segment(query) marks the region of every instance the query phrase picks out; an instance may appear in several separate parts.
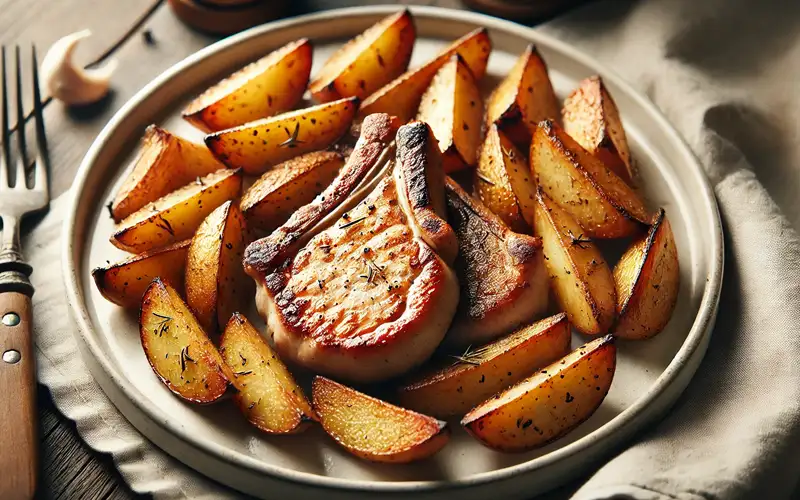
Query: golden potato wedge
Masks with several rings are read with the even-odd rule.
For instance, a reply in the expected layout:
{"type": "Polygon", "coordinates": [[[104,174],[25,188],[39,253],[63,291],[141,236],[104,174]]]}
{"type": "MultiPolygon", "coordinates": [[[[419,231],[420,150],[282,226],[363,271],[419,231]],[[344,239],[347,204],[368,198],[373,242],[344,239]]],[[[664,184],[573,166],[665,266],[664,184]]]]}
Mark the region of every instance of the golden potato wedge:
{"type": "Polygon", "coordinates": [[[198,403],[211,403],[220,398],[226,391],[233,374],[174,288],[157,277],[145,291],[140,310],[139,322],[141,343],[148,360],[155,373],[172,392],[188,401],[198,403]]]}
{"type": "Polygon", "coordinates": [[[463,415],[476,405],[498,392],[530,375],[537,370],[568,354],[570,349],[571,331],[566,315],[561,313],[521,328],[506,336],[474,350],[469,350],[461,356],[455,356],[441,368],[425,371],[406,382],[399,390],[398,399],[402,406],[439,418],[445,418],[455,415],[463,415]]]}
{"type": "Polygon", "coordinates": [[[313,406],[325,431],[349,452],[363,459],[379,462],[406,463],[426,458],[438,452],[449,440],[450,430],[445,422],[385,402],[362,393],[321,376],[316,376],[312,385],[312,394],[313,406]]]}
{"type": "Polygon", "coordinates": [[[671,227],[664,210],[660,208],[647,235],[634,242],[630,248],[625,252],[615,267],[613,272],[617,295],[617,322],[613,329],[615,335],[622,338],[639,340],[652,337],[662,331],[669,321],[676,303],[680,282],[680,273],[677,249],[671,227]]]}
{"type": "Polygon", "coordinates": [[[235,375],[231,381],[237,392],[234,396],[235,402],[250,423],[266,433],[275,434],[285,434],[301,432],[317,417],[299,385],[263,337],[244,316],[237,312],[231,316],[220,341],[220,351],[224,360],[235,375]]]}
{"type": "Polygon", "coordinates": [[[575,220],[540,189],[537,194],[537,203],[535,211],[535,226],[537,234],[542,238],[546,265],[550,276],[550,285],[560,306],[576,329],[584,333],[594,335],[606,333],[614,321],[615,315],[616,296],[613,277],[609,267],[599,250],[586,235],[575,220]]]}
{"type": "Polygon", "coordinates": [[[466,430],[483,444],[493,449],[506,452],[520,452],[540,447],[563,436],[589,418],[603,401],[611,385],[616,367],[616,348],[613,335],[591,341],[535,374],[489,399],[469,412],[461,421],[466,430]]]}
{"type": "Polygon", "coordinates": [[[174,242],[190,238],[206,216],[225,201],[236,198],[240,195],[242,184],[242,170],[223,169],[201,178],[147,205],[125,218],[116,228],[110,242],[120,249],[136,253],[164,246],[174,242]]]}
{"type": "Polygon", "coordinates": [[[601,161],[623,180],[630,184],[635,180],[636,174],[631,159],[626,135],[615,103],[599,76],[593,76],[582,81],[577,89],[568,96],[562,110],[562,119],[565,132],[590,153],[601,161]]]}
{"type": "Polygon", "coordinates": [[[174,135],[169,132],[151,124],[146,130],[141,143],[140,150],[127,177],[118,190],[112,203],[111,210],[114,221],[118,222],[146,205],[193,181],[198,177],[202,177],[226,167],[215,158],[205,146],[174,135]]]}
{"type": "Polygon", "coordinates": [[[300,102],[308,84],[312,63],[312,44],[303,37],[278,49],[239,70],[208,89],[190,103],[183,111],[182,117],[196,127],[206,132],[217,131],[233,127],[290,110],[300,102]]]}
{"type": "Polygon", "coordinates": [[[259,175],[271,167],[296,156],[312,151],[324,149],[341,137],[349,128],[355,114],[359,99],[351,97],[255,121],[241,126],[207,135],[204,142],[216,157],[228,166],[241,168],[248,174],[259,175]]]}
{"type": "Polygon", "coordinates": [[[533,214],[536,201],[536,185],[525,157],[503,133],[499,131],[495,124],[490,124],[482,146],[473,184],[475,193],[488,208],[499,217],[515,232],[531,234],[533,225],[533,214]]]}
{"type": "Polygon", "coordinates": [[[529,161],[538,185],[557,203],[574,217],[587,235],[596,238],[614,238],[627,236],[642,230],[647,224],[650,218],[642,200],[623,180],[566,134],[562,128],[550,120],[545,120],[539,124],[532,140],[529,161]]]}
{"type": "Polygon", "coordinates": [[[126,308],[136,308],[140,306],[143,295],[152,280],[157,277],[180,290],[183,290],[186,257],[188,252],[190,240],[186,240],[163,248],[133,256],[123,261],[103,267],[94,268],[92,275],[99,292],[109,301],[126,308]]]}
{"type": "Polygon", "coordinates": [[[510,72],[489,97],[486,106],[486,117],[487,127],[494,123],[513,141],[521,147],[527,147],[538,123],[546,119],[559,119],[558,103],[549,77],[546,65],[533,44],[527,47],[510,72]]]}
{"type": "Polygon", "coordinates": [[[244,250],[251,240],[245,220],[237,204],[231,201],[227,201],[212,212],[198,227],[189,247],[186,262],[186,275],[185,282],[187,303],[197,319],[209,335],[223,330],[234,311],[245,309],[252,295],[253,282],[245,274],[242,264],[244,250]]]}
{"type": "Polygon", "coordinates": [[[373,113],[385,113],[398,117],[401,121],[406,122],[414,118],[423,94],[440,68],[446,64],[455,53],[459,54],[469,68],[476,81],[480,80],[486,72],[486,68],[491,50],[491,41],[485,28],[479,28],[457,40],[445,49],[433,59],[419,68],[407,72],[392,81],[371,95],[362,102],[358,116],[364,117],[373,113]]]}
{"type": "Polygon", "coordinates": [[[383,19],[344,45],[330,57],[309,86],[310,91],[315,100],[323,102],[354,96],[362,99],[368,96],[406,71],[411,57],[416,36],[416,31],[410,10],[406,9],[383,19]]]}
{"type": "Polygon", "coordinates": [[[250,225],[270,232],[279,227],[299,208],[309,203],[327,187],[337,175],[344,162],[344,157],[341,153],[330,151],[319,151],[310,153],[287,161],[265,173],[245,192],[240,203],[240,207],[250,225]]]}
{"type": "Polygon", "coordinates": [[[458,54],[454,54],[451,58],[436,74],[422,97],[416,118],[429,124],[438,142],[443,155],[442,159],[445,172],[448,173],[476,165],[481,134],[482,103],[480,93],[471,72],[458,54]]]}

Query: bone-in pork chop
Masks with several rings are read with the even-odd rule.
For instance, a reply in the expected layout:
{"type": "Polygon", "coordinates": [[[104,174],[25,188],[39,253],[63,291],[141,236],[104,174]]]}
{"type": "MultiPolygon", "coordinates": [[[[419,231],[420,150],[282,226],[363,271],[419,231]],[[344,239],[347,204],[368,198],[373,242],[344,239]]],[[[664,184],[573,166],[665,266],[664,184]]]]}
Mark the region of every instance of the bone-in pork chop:
{"type": "Polygon", "coordinates": [[[461,286],[461,302],[445,341],[448,347],[464,347],[486,343],[543,314],[547,307],[548,293],[547,273],[544,264],[541,238],[513,232],[493,213],[479,201],[468,194],[454,181],[448,177],[446,185],[448,219],[458,237],[459,252],[454,266],[461,286]]]}
{"type": "MultiPolygon", "coordinates": [[[[401,127],[397,134],[396,157],[393,171],[378,177],[374,189],[358,201],[352,195],[342,204],[350,208],[339,217],[315,226],[309,235],[297,235],[305,243],[294,251],[284,251],[284,258],[265,267],[260,263],[258,250],[248,251],[245,260],[246,267],[262,289],[257,301],[273,336],[275,345],[282,356],[317,372],[360,382],[383,380],[403,373],[426,360],[441,342],[457,308],[459,289],[455,274],[450,267],[457,250],[455,234],[445,220],[444,176],[437,144],[427,124],[416,122],[401,127]]],[[[357,143],[353,156],[360,151],[357,143]]]]}

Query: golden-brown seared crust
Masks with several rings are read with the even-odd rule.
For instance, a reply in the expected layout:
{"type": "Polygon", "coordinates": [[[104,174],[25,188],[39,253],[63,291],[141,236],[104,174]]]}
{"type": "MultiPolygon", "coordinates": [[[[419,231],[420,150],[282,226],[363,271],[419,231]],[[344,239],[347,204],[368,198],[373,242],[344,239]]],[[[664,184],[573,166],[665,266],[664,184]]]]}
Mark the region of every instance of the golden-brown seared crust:
{"type": "Polygon", "coordinates": [[[400,122],[396,119],[385,114],[374,114],[366,117],[361,127],[361,136],[354,150],[336,178],[321,195],[309,204],[296,211],[288,221],[269,236],[261,239],[248,246],[245,253],[244,264],[246,272],[258,281],[282,264],[284,260],[297,250],[296,241],[318,223],[333,209],[342,203],[351,193],[379,158],[384,150],[393,140],[400,122]]]}
{"type": "Polygon", "coordinates": [[[540,238],[513,232],[495,215],[481,203],[467,194],[453,179],[447,178],[446,189],[449,220],[458,238],[459,244],[459,253],[454,265],[461,288],[461,299],[458,310],[446,342],[451,345],[463,346],[485,342],[510,331],[520,324],[544,312],[547,305],[548,289],[542,251],[542,242],[540,238]]]}
{"type": "MultiPolygon", "coordinates": [[[[416,124],[398,133],[398,159],[392,176],[384,169],[372,169],[366,182],[324,210],[325,219],[319,224],[292,229],[297,236],[277,251],[265,273],[260,277],[250,268],[261,284],[257,302],[273,336],[275,347],[282,356],[316,372],[362,382],[382,380],[398,375],[425,361],[441,342],[456,310],[459,291],[456,275],[440,256],[440,249],[428,243],[428,238],[437,243],[453,240],[453,257],[458,246],[453,231],[436,209],[444,213],[444,182],[435,142],[426,124],[416,124]]],[[[375,132],[364,129],[361,142],[369,147],[383,144],[366,141],[375,132]]],[[[357,146],[353,156],[366,154],[357,146]]],[[[373,156],[383,153],[386,148],[380,147],[373,156]]],[[[377,135],[379,142],[387,138],[377,135]]],[[[277,248],[281,240],[274,240],[277,248]]]]}
{"type": "Polygon", "coordinates": [[[429,248],[415,239],[399,204],[394,179],[387,176],[371,195],[332,227],[315,237],[301,249],[291,263],[268,277],[267,284],[269,292],[274,296],[284,326],[304,337],[313,337],[319,346],[353,349],[381,344],[401,330],[381,328],[386,323],[396,321],[415,307],[406,303],[412,286],[419,280],[423,289],[420,305],[424,310],[426,301],[435,294],[435,288],[441,281],[443,267],[429,248]]]}
{"type": "Polygon", "coordinates": [[[437,141],[428,125],[423,122],[415,121],[401,127],[397,134],[397,147],[396,174],[398,178],[398,189],[403,191],[416,220],[417,227],[422,230],[422,237],[448,264],[452,263],[458,251],[458,242],[454,232],[446,220],[446,205],[444,193],[445,176],[442,166],[442,157],[437,141]]]}
{"type": "Polygon", "coordinates": [[[274,302],[268,320],[269,327],[275,334],[275,344],[279,352],[316,371],[347,379],[364,381],[381,379],[402,373],[425,360],[440,342],[456,308],[458,289],[454,274],[429,246],[412,229],[413,220],[401,204],[395,178],[387,175],[372,193],[333,225],[315,236],[284,266],[265,278],[266,290],[274,302]]]}

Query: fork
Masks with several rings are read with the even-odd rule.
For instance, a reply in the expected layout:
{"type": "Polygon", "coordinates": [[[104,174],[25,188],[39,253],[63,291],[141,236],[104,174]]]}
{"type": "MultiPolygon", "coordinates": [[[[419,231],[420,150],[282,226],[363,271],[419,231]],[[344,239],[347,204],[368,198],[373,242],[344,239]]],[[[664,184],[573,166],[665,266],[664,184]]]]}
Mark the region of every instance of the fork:
{"type": "Polygon", "coordinates": [[[34,166],[34,185],[28,188],[26,173],[29,158],[26,152],[25,117],[22,94],[23,90],[20,47],[16,46],[16,113],[18,124],[16,133],[18,152],[14,186],[11,185],[10,170],[11,156],[6,68],[6,51],[4,45],[0,54],[2,69],[2,152],[0,156],[0,219],[4,223],[0,245],[0,465],[0,499],[32,498],[35,492],[38,458],[35,367],[33,353],[31,298],[34,290],[29,280],[32,269],[22,256],[19,237],[19,226],[23,215],[45,209],[49,202],[47,163],[47,150],[38,77],[38,67],[35,46],[32,51],[34,108],[37,153],[34,166]]]}

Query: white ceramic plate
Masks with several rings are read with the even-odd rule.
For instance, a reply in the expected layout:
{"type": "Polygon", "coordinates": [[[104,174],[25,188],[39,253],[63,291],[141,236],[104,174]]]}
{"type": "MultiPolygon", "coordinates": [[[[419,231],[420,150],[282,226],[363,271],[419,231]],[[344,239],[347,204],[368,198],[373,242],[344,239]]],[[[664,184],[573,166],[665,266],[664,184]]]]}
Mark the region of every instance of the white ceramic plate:
{"type": "MultiPolygon", "coordinates": [[[[426,462],[398,467],[366,463],[345,453],[317,428],[296,437],[267,437],[246,423],[231,403],[199,408],[182,403],[160,384],[148,365],[139,342],[136,316],[106,302],[96,290],[89,275],[92,268],[125,256],[107,241],[113,226],[103,206],[110,197],[145,126],[154,121],[180,133],[200,139],[200,134],[178,118],[182,105],[197,92],[242,65],[296,38],[307,37],[315,42],[315,69],[336,47],[398,7],[388,6],[331,11],[261,26],[208,47],[163,73],[126,104],[100,134],[81,165],[74,187],[76,196],[64,225],[64,268],[69,299],[79,328],[78,338],[84,357],[96,379],[124,415],[151,440],[184,463],[225,484],[262,498],[279,498],[286,495],[336,498],[418,494],[426,498],[443,498],[457,490],[460,498],[497,498],[528,497],[567,481],[614,451],[635,432],[665,412],[688,384],[705,352],[714,321],[722,276],[722,235],[715,199],[697,160],[654,106],[612,73],[564,43],[519,25],[476,14],[431,8],[413,8],[419,35],[411,66],[424,62],[446,43],[481,25],[489,28],[494,47],[485,84],[489,89],[505,74],[528,43],[535,42],[549,66],[555,88],[562,99],[584,77],[601,74],[620,109],[635,159],[639,164],[648,198],[668,212],[679,248],[682,284],[676,311],[666,331],[651,341],[619,344],[618,370],[608,397],[594,416],[566,437],[542,449],[524,454],[501,454],[482,447],[454,424],[453,439],[443,451],[426,462]]],[[[574,346],[586,339],[574,338],[574,346]]]]}

